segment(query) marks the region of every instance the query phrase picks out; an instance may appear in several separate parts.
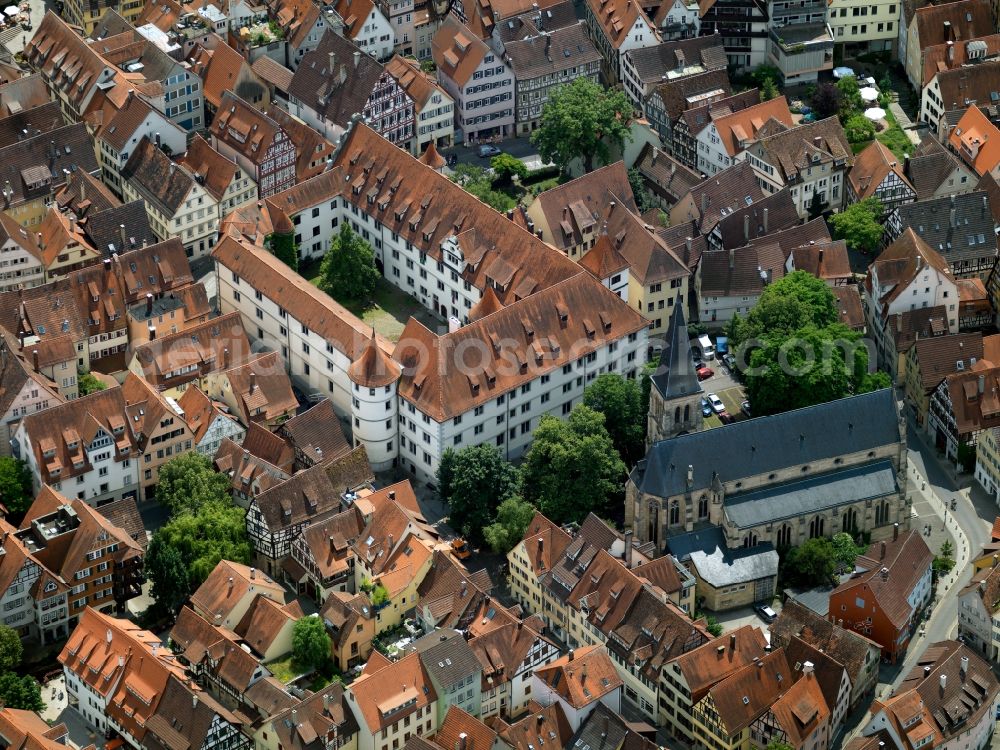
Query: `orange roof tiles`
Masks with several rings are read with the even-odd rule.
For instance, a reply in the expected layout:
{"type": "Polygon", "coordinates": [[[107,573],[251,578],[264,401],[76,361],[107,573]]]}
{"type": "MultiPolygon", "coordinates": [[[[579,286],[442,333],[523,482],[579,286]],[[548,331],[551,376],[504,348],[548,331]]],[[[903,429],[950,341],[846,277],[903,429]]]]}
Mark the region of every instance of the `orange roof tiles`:
{"type": "Polygon", "coordinates": [[[191,596],[190,601],[196,612],[209,619],[219,616],[224,620],[232,613],[233,608],[243,601],[247,596],[259,594],[280,602],[284,603],[284,588],[263,573],[251,567],[223,559],[216,566],[206,579],[191,596]]]}
{"type": "Polygon", "coordinates": [[[603,646],[594,645],[574,650],[547,665],[536,667],[534,675],[570,705],[579,710],[583,709],[622,687],[623,683],[616,670],[614,663],[603,646]]]}
{"type": "Polygon", "coordinates": [[[398,721],[437,700],[437,695],[418,653],[414,652],[401,659],[360,676],[348,688],[353,697],[369,731],[376,732],[398,721]]]}
{"type": "Polygon", "coordinates": [[[794,125],[786,97],[779,96],[772,99],[725,116],[716,117],[713,121],[728,155],[733,157],[742,152],[752,141],[756,140],[757,133],[769,120],[774,119],[789,127],[794,125]]]}
{"type": "Polygon", "coordinates": [[[954,128],[948,139],[949,145],[981,176],[994,171],[1000,163],[1000,130],[983,113],[978,106],[970,106],[954,128]]]}
{"type": "Polygon", "coordinates": [[[432,43],[432,54],[437,68],[460,87],[464,87],[487,55],[491,52],[489,47],[472,31],[454,16],[449,14],[434,35],[432,43]]]}

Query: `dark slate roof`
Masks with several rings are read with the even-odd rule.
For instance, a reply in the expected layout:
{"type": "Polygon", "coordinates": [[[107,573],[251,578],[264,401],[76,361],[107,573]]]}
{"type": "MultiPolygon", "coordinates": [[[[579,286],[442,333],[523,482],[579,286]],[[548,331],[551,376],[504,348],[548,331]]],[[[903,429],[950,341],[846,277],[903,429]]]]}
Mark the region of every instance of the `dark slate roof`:
{"type": "Polygon", "coordinates": [[[720,91],[727,95],[731,93],[731,86],[727,70],[725,68],[718,70],[711,70],[696,75],[686,76],[666,81],[658,85],[650,96],[658,92],[663,101],[665,112],[670,123],[674,123],[689,106],[688,98],[709,92],[720,91]]]}
{"type": "Polygon", "coordinates": [[[94,247],[102,253],[109,256],[112,252],[109,246],[114,245],[114,252],[120,253],[147,245],[157,244],[159,240],[150,227],[144,201],[137,200],[90,215],[82,228],[94,247]],[[127,243],[124,249],[121,238],[121,227],[124,223],[127,243]]]}
{"type": "Polygon", "coordinates": [[[668,551],[684,563],[690,562],[695,567],[698,577],[716,588],[776,576],[778,567],[779,556],[770,543],[762,543],[750,548],[727,549],[723,528],[717,526],[668,538],[666,544],[668,551]]]}
{"type": "Polygon", "coordinates": [[[644,737],[630,727],[621,716],[615,713],[603,703],[599,702],[582,723],[566,747],[571,748],[614,748],[622,750],[657,750],[657,745],[644,737]]]}
{"type": "Polygon", "coordinates": [[[632,472],[631,478],[642,492],[661,497],[670,497],[685,493],[687,472],[690,465],[693,479],[692,491],[709,488],[716,472],[723,482],[734,481],[845,454],[865,451],[899,442],[899,432],[897,404],[891,389],[883,389],[783,413],[738,422],[721,427],[666,439],[653,445],[632,472]]]}
{"type": "Polygon", "coordinates": [[[84,123],[74,123],[13,143],[0,149],[0,186],[7,186],[12,190],[10,205],[57,193],[67,180],[68,175],[80,169],[94,175],[99,169],[92,141],[84,123]],[[24,181],[29,176],[34,183],[36,176],[43,176],[47,182],[31,187],[24,181]]]}
{"type": "Polygon", "coordinates": [[[362,112],[384,70],[384,66],[347,39],[328,30],[316,49],[306,54],[293,75],[287,94],[315,111],[327,120],[345,128],[353,114],[362,112]],[[355,52],[359,54],[355,65],[355,52]]]}
{"type": "Polygon", "coordinates": [[[505,43],[505,58],[513,70],[519,82],[523,80],[558,74],[569,69],[598,62],[602,57],[590,39],[585,22],[581,20],[575,24],[551,31],[543,35],[539,34],[505,43]]]}
{"type": "Polygon", "coordinates": [[[922,141],[915,151],[906,162],[904,169],[906,175],[916,192],[918,200],[932,197],[946,179],[958,168],[962,166],[958,158],[934,138],[928,135],[922,141]]]}
{"type": "Polygon", "coordinates": [[[630,56],[641,83],[652,83],[658,81],[667,73],[688,66],[700,64],[707,70],[726,69],[727,59],[721,35],[715,34],[680,40],[668,41],[655,46],[629,50],[626,54],[630,56]]]}
{"type": "Polygon", "coordinates": [[[716,226],[723,248],[727,249],[740,247],[755,241],[762,242],[768,234],[793,227],[799,224],[799,219],[794,201],[791,196],[790,188],[786,187],[750,205],[741,207],[722,218],[716,226]]]}
{"type": "Polygon", "coordinates": [[[576,24],[578,20],[573,3],[569,0],[547,6],[544,10],[535,9],[498,21],[493,31],[504,45],[511,41],[539,34],[541,32],[551,32],[557,29],[576,24]]]}
{"type": "Polygon", "coordinates": [[[844,469],[728,497],[724,500],[724,512],[737,528],[748,528],[789,518],[794,518],[856,501],[880,498],[897,491],[895,472],[891,461],[881,460],[868,464],[844,469]]]}
{"type": "Polygon", "coordinates": [[[129,182],[143,198],[169,217],[173,217],[190,192],[195,181],[192,175],[183,168],[177,165],[160,149],[145,136],[141,140],[120,172],[122,179],[129,182]]]}
{"type": "Polygon", "coordinates": [[[440,686],[447,687],[463,681],[470,675],[481,675],[483,668],[476,655],[463,636],[457,631],[446,629],[439,629],[421,638],[413,644],[414,649],[418,652],[424,667],[440,686]]]}
{"type": "Polygon", "coordinates": [[[957,268],[964,262],[994,255],[997,245],[992,211],[988,192],[977,191],[900,205],[898,211],[902,229],[909,227],[934,250],[940,253],[951,268],[957,268]],[[954,226],[952,226],[952,211],[954,211],[954,226]]]}
{"type": "Polygon", "coordinates": [[[701,393],[702,389],[695,370],[684,312],[684,302],[679,298],[673,307],[674,311],[671,316],[658,367],[650,379],[664,399],[671,399],[701,393]]]}

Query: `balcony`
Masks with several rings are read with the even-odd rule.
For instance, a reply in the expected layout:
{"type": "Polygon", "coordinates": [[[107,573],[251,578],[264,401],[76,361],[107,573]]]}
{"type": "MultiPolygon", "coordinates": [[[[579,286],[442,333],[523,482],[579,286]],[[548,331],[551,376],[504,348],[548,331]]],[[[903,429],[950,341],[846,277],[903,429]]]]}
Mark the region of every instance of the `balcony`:
{"type": "Polygon", "coordinates": [[[828,23],[813,23],[790,26],[772,27],[769,32],[768,54],[771,63],[781,71],[785,85],[794,85],[802,83],[815,82],[819,72],[833,69],[833,55],[834,37],[828,23]]]}

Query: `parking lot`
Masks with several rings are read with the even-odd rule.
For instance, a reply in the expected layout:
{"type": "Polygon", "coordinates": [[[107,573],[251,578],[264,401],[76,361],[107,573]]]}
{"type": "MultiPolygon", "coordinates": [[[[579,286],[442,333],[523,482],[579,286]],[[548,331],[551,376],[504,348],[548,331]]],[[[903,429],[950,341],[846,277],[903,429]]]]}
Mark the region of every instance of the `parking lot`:
{"type": "MultiPolygon", "coordinates": [[[[746,398],[744,388],[730,373],[721,360],[714,359],[704,362],[715,373],[708,379],[700,381],[706,400],[710,393],[718,396],[725,406],[726,411],[736,422],[747,418],[741,411],[741,404],[746,398]]],[[[717,414],[713,413],[709,416],[704,417],[704,428],[711,428],[721,426],[722,422],[717,414]]]]}

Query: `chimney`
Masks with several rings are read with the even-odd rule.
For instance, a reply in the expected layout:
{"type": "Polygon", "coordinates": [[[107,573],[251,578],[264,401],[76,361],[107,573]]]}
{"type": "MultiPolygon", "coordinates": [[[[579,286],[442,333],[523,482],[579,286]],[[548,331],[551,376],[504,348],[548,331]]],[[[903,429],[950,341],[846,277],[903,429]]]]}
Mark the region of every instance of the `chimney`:
{"type": "Polygon", "coordinates": [[[544,721],[544,718],[542,714],[537,714],[536,717],[536,722],[538,726],[542,725],[544,721]]]}
{"type": "Polygon", "coordinates": [[[252,394],[254,393],[256,384],[256,374],[252,369],[249,374],[249,393],[252,394]]]}
{"type": "Polygon", "coordinates": [[[223,349],[223,369],[227,369],[229,365],[229,351],[227,347],[223,349]]]}
{"type": "Polygon", "coordinates": [[[110,644],[112,641],[113,636],[113,632],[110,628],[106,630],[106,643],[110,644]]]}
{"type": "Polygon", "coordinates": [[[156,328],[153,326],[149,326],[148,331],[149,340],[152,341],[156,339],[156,328]]]}
{"type": "Polygon", "coordinates": [[[881,577],[882,581],[887,581],[889,577],[889,570],[887,567],[883,567],[880,572],[881,577]]]}
{"type": "Polygon", "coordinates": [[[582,668],[581,675],[581,683],[585,683],[587,676],[587,663],[585,662],[582,668]]]}
{"type": "Polygon", "coordinates": [[[950,225],[953,229],[956,225],[956,210],[954,207],[950,209],[950,225]]]}
{"type": "Polygon", "coordinates": [[[810,661],[805,661],[802,669],[803,675],[808,675],[814,673],[814,664],[810,661]]]}
{"type": "Polygon", "coordinates": [[[250,580],[255,580],[255,575],[256,573],[255,568],[251,567],[249,571],[249,576],[250,580]]]}
{"type": "Polygon", "coordinates": [[[894,523],[893,536],[893,541],[897,541],[898,539],[899,530],[899,526],[898,522],[894,523]]]}
{"type": "Polygon", "coordinates": [[[978,377],[978,392],[980,395],[983,394],[985,385],[985,375],[981,373],[978,377]]]}
{"type": "Polygon", "coordinates": [[[126,229],[125,224],[119,224],[119,233],[121,245],[122,252],[124,252],[128,247],[126,235],[126,229]]]}
{"type": "Polygon", "coordinates": [[[467,734],[464,732],[460,732],[457,745],[457,750],[467,750],[467,734]]]}
{"type": "Polygon", "coordinates": [[[707,193],[702,193],[701,200],[701,212],[703,218],[707,212],[709,199],[707,193]]]}
{"type": "Polygon", "coordinates": [[[155,143],[158,148],[161,147],[161,134],[157,131],[154,136],[155,140],[155,143]]]}
{"type": "Polygon", "coordinates": [[[883,541],[881,542],[880,543],[880,555],[879,559],[883,560],[885,559],[886,549],[886,545],[884,541],[883,541]]]}
{"type": "Polygon", "coordinates": [[[33,366],[35,371],[39,373],[39,354],[37,349],[33,349],[32,354],[33,366]]]}
{"type": "Polygon", "coordinates": [[[538,537],[537,542],[538,553],[541,554],[543,550],[544,541],[542,537],[538,537]]]}
{"type": "Polygon", "coordinates": [[[361,56],[361,51],[356,51],[353,54],[353,58],[354,66],[356,69],[359,65],[361,56]]]}
{"type": "Polygon", "coordinates": [[[568,661],[571,662],[574,660],[575,654],[574,649],[570,648],[568,651],[567,655],[568,657],[568,661]]]}
{"type": "Polygon", "coordinates": [[[817,148],[821,148],[822,144],[822,137],[820,136],[814,136],[813,141],[815,147],[817,148]]]}
{"type": "Polygon", "coordinates": [[[332,51],[328,53],[328,58],[329,74],[332,78],[336,62],[336,54],[332,51]]]}
{"type": "Polygon", "coordinates": [[[768,223],[769,210],[766,206],[763,210],[763,226],[765,234],[768,230],[768,223]]]}
{"type": "Polygon", "coordinates": [[[196,693],[192,692],[192,707],[193,709],[197,709],[198,703],[198,697],[196,693]]]}
{"type": "Polygon", "coordinates": [[[730,650],[735,651],[737,641],[737,637],[735,633],[730,634],[730,650]]]}
{"type": "Polygon", "coordinates": [[[329,714],[330,697],[329,692],[325,692],[323,696],[323,702],[324,710],[329,714]]]}
{"type": "Polygon", "coordinates": [[[967,673],[969,665],[969,660],[968,656],[963,655],[961,658],[960,674],[964,677],[967,673]]]}
{"type": "Polygon", "coordinates": [[[146,313],[147,317],[151,316],[152,312],[153,304],[153,293],[146,293],[146,313]]]}
{"type": "Polygon", "coordinates": [[[744,238],[745,242],[749,242],[750,226],[750,218],[749,214],[744,214],[744,238]]]}
{"type": "Polygon", "coordinates": [[[228,595],[232,595],[234,587],[234,578],[229,576],[228,581],[228,595]]]}
{"type": "Polygon", "coordinates": [[[395,490],[390,490],[388,493],[388,497],[391,501],[396,499],[396,494],[395,490]]]}
{"type": "Polygon", "coordinates": [[[632,530],[627,530],[624,535],[625,546],[624,557],[625,567],[631,570],[633,557],[632,542],[633,534],[632,530]]]}
{"type": "Polygon", "coordinates": [[[292,709],[291,714],[291,719],[293,726],[298,726],[298,722],[297,720],[298,714],[297,709],[292,709]]]}
{"type": "Polygon", "coordinates": [[[688,487],[693,486],[694,477],[693,476],[693,465],[689,463],[687,471],[687,483],[688,487]]]}
{"type": "Polygon", "coordinates": [[[946,689],[947,683],[947,675],[943,673],[940,677],[940,688],[942,692],[946,689]]]}
{"type": "Polygon", "coordinates": [[[735,256],[735,252],[734,248],[729,248],[729,266],[730,270],[734,270],[735,256]]]}

